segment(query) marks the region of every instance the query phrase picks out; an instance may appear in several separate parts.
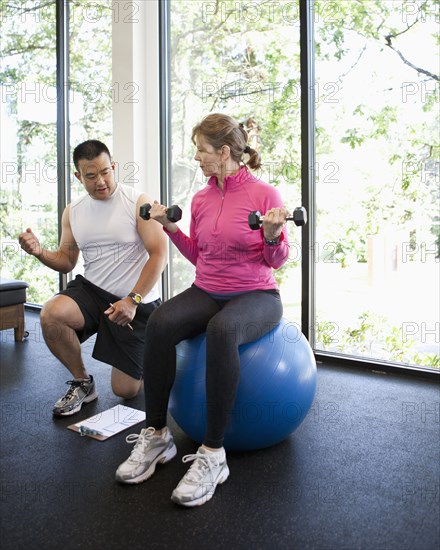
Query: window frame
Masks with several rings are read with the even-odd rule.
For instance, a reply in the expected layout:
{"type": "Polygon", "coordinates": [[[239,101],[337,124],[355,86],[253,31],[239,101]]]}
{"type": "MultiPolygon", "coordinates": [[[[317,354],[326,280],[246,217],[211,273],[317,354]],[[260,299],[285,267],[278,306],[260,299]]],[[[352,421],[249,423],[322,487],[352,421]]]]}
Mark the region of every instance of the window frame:
{"type": "MultiPolygon", "coordinates": [[[[61,225],[62,214],[65,208],[71,199],[70,182],[70,136],[69,129],[70,125],[69,108],[69,29],[69,4],[68,0],[56,0],[56,82],[58,93],[62,96],[57,98],[57,115],[56,119],[57,145],[58,187],[58,237],[60,240],[61,234],[61,225]]],[[[65,289],[68,281],[68,274],[59,273],[59,286],[60,290],[65,289]]]]}

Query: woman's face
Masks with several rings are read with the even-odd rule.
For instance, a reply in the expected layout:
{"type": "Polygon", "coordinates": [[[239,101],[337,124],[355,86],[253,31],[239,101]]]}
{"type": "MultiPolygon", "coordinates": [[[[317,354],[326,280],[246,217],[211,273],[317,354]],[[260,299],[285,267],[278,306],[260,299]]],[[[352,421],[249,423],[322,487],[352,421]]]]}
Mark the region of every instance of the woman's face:
{"type": "Polygon", "coordinates": [[[222,172],[222,167],[224,163],[222,156],[222,151],[214,149],[204,138],[203,135],[198,135],[195,139],[197,150],[194,159],[199,162],[200,167],[206,177],[216,176],[220,176],[222,172]]]}

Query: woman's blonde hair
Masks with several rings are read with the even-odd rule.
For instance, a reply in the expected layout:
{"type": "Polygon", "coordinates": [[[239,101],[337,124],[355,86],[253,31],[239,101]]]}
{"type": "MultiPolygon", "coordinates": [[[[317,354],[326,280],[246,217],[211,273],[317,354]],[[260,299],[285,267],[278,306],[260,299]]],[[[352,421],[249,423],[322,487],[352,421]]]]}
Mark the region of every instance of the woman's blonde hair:
{"type": "Polygon", "coordinates": [[[230,149],[231,158],[238,163],[242,162],[254,170],[261,168],[261,158],[259,152],[247,145],[248,138],[248,134],[242,125],[241,125],[231,117],[227,115],[219,113],[215,113],[207,116],[192,129],[192,140],[195,145],[196,136],[202,136],[214,149],[219,150],[223,145],[228,145],[230,149]],[[243,154],[249,155],[249,160],[246,162],[243,161],[243,154]]]}

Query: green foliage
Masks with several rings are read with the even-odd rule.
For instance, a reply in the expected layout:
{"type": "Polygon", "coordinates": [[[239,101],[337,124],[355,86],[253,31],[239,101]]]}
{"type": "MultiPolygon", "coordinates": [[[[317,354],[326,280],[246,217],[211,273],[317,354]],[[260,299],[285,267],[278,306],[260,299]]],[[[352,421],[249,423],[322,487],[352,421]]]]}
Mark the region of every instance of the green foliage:
{"type": "MultiPolygon", "coordinates": [[[[28,302],[40,304],[58,291],[58,274],[49,271],[34,257],[26,254],[20,247],[18,241],[18,236],[23,230],[21,211],[21,196],[16,192],[10,192],[2,190],[0,196],[0,229],[2,253],[0,257],[0,271],[4,277],[24,280],[30,284],[27,294],[28,302]]],[[[57,243],[57,225],[53,205],[47,204],[42,207],[48,215],[43,216],[45,221],[41,225],[41,241],[49,248],[55,248],[57,243]]]]}
{"type": "Polygon", "coordinates": [[[430,353],[419,353],[414,350],[416,342],[403,334],[402,327],[392,326],[386,316],[379,316],[371,311],[365,311],[357,317],[358,323],[343,330],[334,322],[326,321],[318,321],[317,326],[316,340],[318,349],[333,351],[340,351],[356,356],[374,356],[392,362],[401,363],[407,365],[416,365],[434,368],[440,368],[440,356],[430,353]]]}
{"type": "MultiPolygon", "coordinates": [[[[171,72],[173,127],[173,162],[177,164],[193,156],[193,145],[190,139],[191,133],[187,123],[194,124],[203,116],[213,111],[224,110],[248,126],[254,142],[263,151],[263,161],[277,167],[278,181],[282,180],[282,165],[292,161],[298,164],[300,136],[299,103],[299,70],[292,74],[290,66],[292,59],[298,63],[298,44],[280,21],[271,25],[269,18],[259,17],[250,25],[243,24],[244,13],[237,14],[237,2],[230,0],[224,0],[214,14],[210,12],[201,17],[205,4],[201,2],[182,3],[172,1],[171,10],[172,31],[171,36],[171,72]],[[209,48],[203,37],[209,35],[209,48]],[[252,131],[249,125],[250,120],[255,122],[252,131]]],[[[173,193],[176,198],[184,194],[178,181],[173,180],[173,193]]],[[[193,165],[194,174],[197,168],[193,165]]]]}
{"type": "Polygon", "coordinates": [[[388,331],[385,340],[386,345],[385,349],[396,362],[406,363],[410,361],[410,353],[414,345],[414,341],[409,339],[405,341],[402,337],[402,332],[401,328],[396,327],[392,327],[388,331]]]}
{"type": "MultiPolygon", "coordinates": [[[[2,254],[2,272],[10,277],[21,278],[32,283],[28,292],[29,302],[42,303],[58,290],[58,275],[18,249],[17,235],[30,225],[45,247],[53,248],[57,246],[58,232],[57,195],[56,126],[54,121],[44,122],[44,118],[55,118],[56,104],[64,90],[55,91],[56,81],[55,0],[28,0],[24,3],[17,0],[1,1],[2,37],[0,84],[4,86],[8,116],[15,129],[16,148],[7,164],[16,163],[16,170],[2,182],[2,223],[0,235],[2,243],[7,243],[7,254],[2,254]],[[30,100],[36,101],[30,121],[22,115],[20,110],[30,100]]],[[[69,4],[70,14],[70,87],[69,106],[76,117],[80,111],[79,121],[70,125],[70,140],[73,146],[84,139],[94,137],[105,140],[111,146],[111,122],[112,96],[122,91],[111,85],[111,65],[112,61],[111,36],[112,10],[114,3],[109,0],[86,4],[81,0],[71,0],[69,4]]]]}
{"type": "Polygon", "coordinates": [[[341,138],[341,142],[344,143],[349,144],[352,149],[362,145],[365,141],[366,137],[360,134],[359,130],[356,128],[351,128],[346,130],[346,136],[345,136],[341,138]]]}
{"type": "MultiPolygon", "coordinates": [[[[410,36],[417,43],[426,21],[432,20],[439,1],[430,0],[414,5],[410,16],[403,3],[396,1],[328,2],[315,0],[316,19],[317,60],[336,58],[341,66],[340,72],[333,77],[338,90],[344,90],[353,72],[359,71],[361,61],[372,53],[380,54],[388,65],[390,76],[401,73],[403,77],[394,84],[378,83],[383,89],[381,100],[375,97],[355,104],[349,123],[333,129],[333,133],[320,127],[322,123],[318,116],[317,141],[318,155],[332,155],[331,140],[337,140],[351,150],[365,151],[365,155],[371,154],[372,143],[376,141],[376,150],[390,151],[388,162],[394,171],[388,170],[388,177],[395,181],[372,181],[357,199],[366,207],[367,216],[365,232],[376,233],[385,219],[396,227],[409,227],[409,223],[417,219],[420,225],[422,214],[424,225],[429,227],[432,234],[437,234],[439,156],[438,151],[438,86],[439,76],[430,72],[428,67],[418,66],[413,63],[415,48],[411,48],[410,36]],[[420,103],[420,119],[415,121],[409,109],[415,101],[420,103]],[[432,113],[430,119],[422,113],[432,113]]],[[[332,213],[321,210],[320,224],[331,228],[332,213]]],[[[341,245],[338,254],[358,254],[355,241],[353,251],[341,245]]],[[[365,82],[376,77],[373,66],[371,73],[360,74],[365,82]]],[[[325,240],[333,241],[336,233],[332,228],[325,240]]],[[[438,33],[432,39],[430,53],[434,52],[438,33]]],[[[322,103],[318,103],[318,114],[322,103]]],[[[345,220],[348,226],[351,220],[345,220]]]]}
{"type": "Polygon", "coordinates": [[[318,321],[316,324],[316,332],[315,336],[316,342],[318,347],[320,347],[324,350],[330,349],[334,346],[331,345],[338,342],[336,335],[338,331],[338,327],[335,323],[327,321],[318,321]]]}
{"type": "Polygon", "coordinates": [[[346,348],[349,346],[362,354],[368,351],[370,351],[372,343],[376,341],[380,333],[381,326],[384,322],[384,318],[378,318],[378,316],[372,312],[367,311],[358,316],[360,323],[358,327],[348,327],[343,334],[341,346],[341,349],[346,348]]]}
{"type": "Polygon", "coordinates": [[[418,365],[431,368],[440,369],[440,356],[435,354],[423,354],[415,353],[412,358],[411,363],[415,365],[418,365]]]}

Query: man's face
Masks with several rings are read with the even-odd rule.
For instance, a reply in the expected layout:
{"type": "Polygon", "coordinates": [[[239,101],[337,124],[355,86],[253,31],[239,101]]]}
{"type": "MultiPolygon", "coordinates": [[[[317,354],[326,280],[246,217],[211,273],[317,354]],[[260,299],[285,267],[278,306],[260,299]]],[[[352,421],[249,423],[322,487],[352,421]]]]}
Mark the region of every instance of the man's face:
{"type": "Polygon", "coordinates": [[[98,200],[105,200],[109,198],[116,189],[116,185],[114,177],[114,164],[106,153],[104,152],[92,160],[82,159],[78,161],[79,172],[75,172],[75,176],[82,182],[86,190],[91,197],[98,200]]]}

